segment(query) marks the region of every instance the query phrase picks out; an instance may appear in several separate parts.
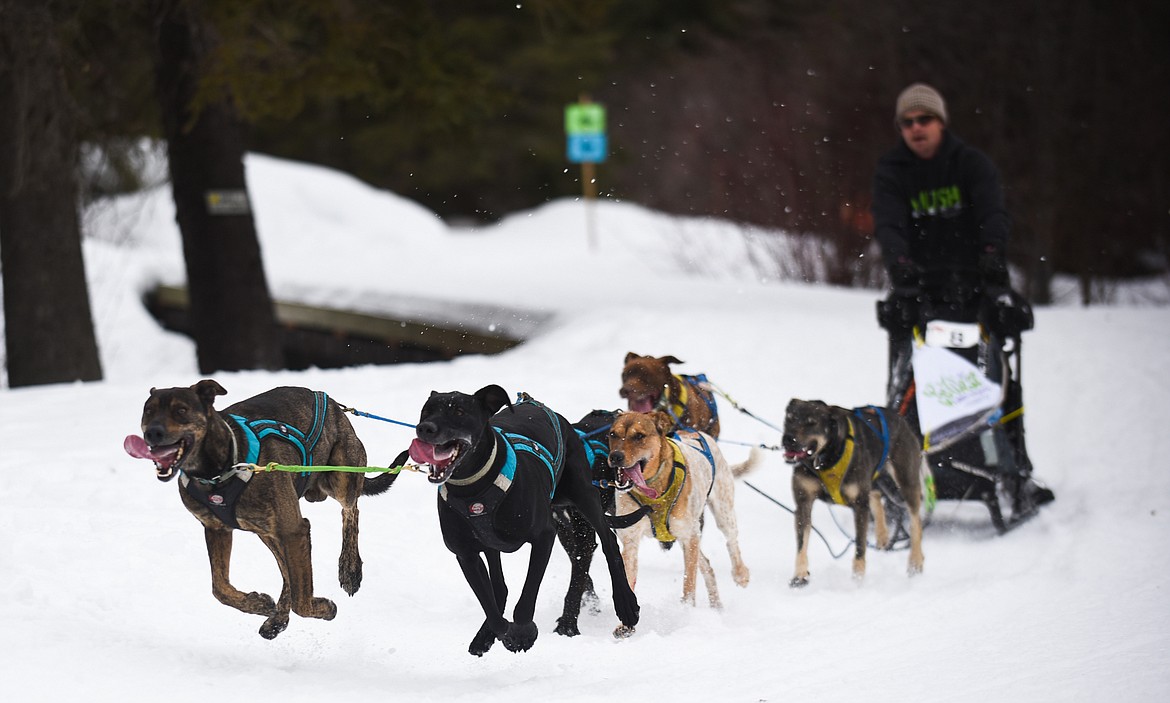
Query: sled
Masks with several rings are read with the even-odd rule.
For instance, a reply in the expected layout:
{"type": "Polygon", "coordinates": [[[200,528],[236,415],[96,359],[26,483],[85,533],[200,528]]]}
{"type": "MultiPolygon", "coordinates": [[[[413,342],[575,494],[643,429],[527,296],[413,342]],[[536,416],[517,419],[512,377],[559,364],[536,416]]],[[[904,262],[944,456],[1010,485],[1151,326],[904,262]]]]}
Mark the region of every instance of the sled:
{"type": "MultiPolygon", "coordinates": [[[[987,507],[994,527],[1002,535],[1036,514],[1038,507],[1052,499],[1052,492],[1035,482],[1024,442],[1021,373],[1021,345],[1019,332],[1032,327],[1031,309],[1015,294],[996,311],[993,323],[1011,323],[984,325],[979,309],[949,307],[950,317],[935,316],[929,305],[914,304],[917,321],[905,334],[891,334],[888,405],[905,417],[922,438],[925,458],[936,500],[979,501],[987,507]],[[1005,311],[1009,304],[1024,307],[1005,311]]],[[[890,308],[900,303],[892,297],[879,305],[879,319],[887,330],[892,317],[890,308]]]]}

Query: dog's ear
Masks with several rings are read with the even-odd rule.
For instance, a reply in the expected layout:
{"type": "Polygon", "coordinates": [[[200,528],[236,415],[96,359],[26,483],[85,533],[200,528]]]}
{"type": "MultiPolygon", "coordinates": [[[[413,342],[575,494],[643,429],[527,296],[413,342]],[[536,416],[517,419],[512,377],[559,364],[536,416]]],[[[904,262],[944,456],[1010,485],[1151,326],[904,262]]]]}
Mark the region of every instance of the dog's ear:
{"type": "Polygon", "coordinates": [[[830,406],[827,418],[827,425],[830,436],[839,440],[843,440],[849,432],[849,417],[847,412],[838,411],[830,406]]]}
{"type": "Polygon", "coordinates": [[[674,428],[675,424],[674,419],[667,413],[660,411],[654,411],[653,416],[655,424],[659,431],[664,435],[669,435],[674,428]]]}
{"type": "Polygon", "coordinates": [[[661,361],[667,365],[675,364],[679,364],[686,363],[672,355],[665,356],[659,357],[659,361],[661,361]]]}
{"type": "Polygon", "coordinates": [[[640,357],[641,355],[631,351],[626,354],[624,361],[625,364],[629,364],[633,360],[640,357]]]}
{"type": "Polygon", "coordinates": [[[489,416],[493,415],[503,407],[511,405],[507,391],[498,385],[492,384],[482,388],[475,392],[475,397],[479,403],[485,410],[489,416]]]}
{"type": "Polygon", "coordinates": [[[211,409],[214,404],[215,397],[219,395],[226,395],[227,391],[219,384],[215,381],[210,379],[205,379],[192,386],[192,388],[206,408],[211,409]]]}

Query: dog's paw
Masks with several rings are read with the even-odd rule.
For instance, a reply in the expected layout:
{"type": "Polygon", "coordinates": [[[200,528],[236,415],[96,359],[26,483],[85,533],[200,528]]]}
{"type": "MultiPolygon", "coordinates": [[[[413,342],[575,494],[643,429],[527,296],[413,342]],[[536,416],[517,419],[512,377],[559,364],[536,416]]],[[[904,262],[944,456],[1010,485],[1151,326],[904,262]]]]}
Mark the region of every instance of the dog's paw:
{"type": "Polygon", "coordinates": [[[468,649],[468,652],[473,655],[481,658],[485,653],[491,649],[495,641],[494,637],[485,643],[474,639],[468,649]]]}
{"type": "Polygon", "coordinates": [[[277,611],[275,602],[271,596],[265,593],[255,592],[246,593],[242,603],[237,607],[242,611],[251,614],[270,616],[276,614],[277,611]]]}
{"type": "Polygon", "coordinates": [[[529,650],[534,644],[538,636],[538,626],[533,622],[525,623],[513,623],[509,624],[507,632],[502,639],[504,645],[510,652],[521,652],[529,650]]]}
{"type": "Polygon", "coordinates": [[[339,583],[342,588],[349,596],[353,596],[359,589],[361,585],[363,577],[363,565],[361,559],[357,558],[355,563],[349,563],[339,562],[339,583]]]}
{"type": "Polygon", "coordinates": [[[577,619],[563,616],[557,619],[557,625],[554,632],[560,635],[568,637],[572,637],[580,635],[577,619]]]}
{"type": "Polygon", "coordinates": [[[334,602],[330,599],[319,597],[314,597],[310,599],[308,609],[303,609],[293,608],[293,612],[302,617],[320,619],[328,621],[334,619],[337,613],[337,608],[334,602]]]}
{"type": "Polygon", "coordinates": [[[631,627],[637,624],[639,619],[640,607],[637,596],[628,582],[624,579],[614,580],[613,604],[616,614],[622,623],[631,627]]]}
{"type": "Polygon", "coordinates": [[[808,585],[809,581],[807,576],[802,577],[794,577],[789,583],[790,588],[802,588],[808,585]]]}
{"type": "Polygon", "coordinates": [[[744,565],[742,565],[737,568],[733,569],[733,579],[736,585],[740,587],[746,587],[750,581],[750,570],[744,565]]]}
{"type": "Polygon", "coordinates": [[[635,595],[631,592],[628,600],[622,599],[619,603],[619,599],[615,597],[615,610],[621,622],[632,629],[639,622],[640,616],[640,608],[635,595]]]}
{"type": "Polygon", "coordinates": [[[470,644],[468,649],[469,653],[475,656],[483,656],[495,644],[496,637],[485,622],[477,633],[470,644]]]}
{"type": "Polygon", "coordinates": [[[268,618],[259,630],[259,634],[264,638],[271,641],[287,628],[289,620],[287,613],[280,615],[274,615],[268,618]]]}
{"type": "Polygon", "coordinates": [[[622,624],[617,626],[613,632],[613,636],[617,639],[626,639],[632,636],[635,632],[635,627],[628,625],[622,624]]]}
{"type": "Polygon", "coordinates": [[[594,590],[590,589],[584,592],[582,596],[582,608],[594,615],[598,615],[602,612],[600,599],[594,590]]]}

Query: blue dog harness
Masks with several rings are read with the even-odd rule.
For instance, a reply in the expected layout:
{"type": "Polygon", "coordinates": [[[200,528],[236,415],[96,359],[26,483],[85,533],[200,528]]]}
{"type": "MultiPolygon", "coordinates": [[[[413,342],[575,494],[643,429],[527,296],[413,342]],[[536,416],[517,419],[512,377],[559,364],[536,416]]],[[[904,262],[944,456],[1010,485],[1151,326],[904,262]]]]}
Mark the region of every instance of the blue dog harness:
{"type": "Polygon", "coordinates": [[[881,456],[874,470],[875,477],[881,473],[885,466],[890,447],[890,434],[887,420],[882,409],[873,405],[854,408],[854,415],[861,420],[863,425],[876,434],[882,443],[882,451],[881,456]],[[875,415],[880,424],[880,430],[874,428],[873,423],[875,415]]]}
{"type": "Polygon", "coordinates": [[[506,432],[497,427],[491,427],[498,439],[487,464],[493,463],[500,446],[505,452],[504,462],[497,475],[485,489],[470,497],[457,496],[448,491],[445,484],[439,486],[439,495],[455,512],[466,519],[480,542],[489,548],[503,552],[513,552],[525,542],[503,541],[493,528],[492,519],[496,510],[505,497],[514,479],[518,461],[518,453],[530,454],[540,461],[550,473],[551,483],[550,500],[555,493],[564,470],[565,446],[560,423],[556,415],[541,403],[525,396],[516,406],[527,403],[544,410],[555,433],[555,452],[536,440],[516,432],[506,432]]]}
{"type": "MultiPolygon", "coordinates": [[[[189,477],[184,471],[180,477],[181,486],[189,496],[208,509],[225,524],[234,529],[241,529],[235,515],[237,501],[254,474],[251,470],[234,468],[237,463],[258,464],[262,443],[270,438],[287,442],[299,451],[302,466],[313,466],[313,451],[323,432],[328,397],[324,392],[314,391],[314,420],[306,433],[288,423],[271,419],[248,419],[239,415],[227,415],[244,434],[246,449],[245,456],[242,460],[235,449],[235,436],[233,432],[233,466],[223,473],[211,479],[189,477]]],[[[294,486],[298,496],[303,496],[308,487],[310,472],[301,472],[294,477],[294,486]]]]}

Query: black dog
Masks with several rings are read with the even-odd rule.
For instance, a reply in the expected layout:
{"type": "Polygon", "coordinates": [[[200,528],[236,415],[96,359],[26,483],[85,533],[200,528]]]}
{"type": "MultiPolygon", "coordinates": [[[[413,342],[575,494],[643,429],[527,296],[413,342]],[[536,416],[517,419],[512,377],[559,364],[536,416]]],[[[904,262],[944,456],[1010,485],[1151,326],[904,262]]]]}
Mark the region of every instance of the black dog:
{"type": "MultiPolygon", "coordinates": [[[[568,504],[554,507],[553,515],[559,540],[570,559],[571,573],[562,614],[554,631],[565,636],[579,635],[578,621],[582,603],[588,603],[594,612],[599,612],[599,601],[589,571],[597,545],[596,532],[582,513],[573,506],[568,504]]],[[[650,507],[645,506],[627,515],[615,516],[615,498],[616,470],[609,465],[607,433],[620,411],[593,410],[572,426],[581,438],[592,468],[592,482],[597,488],[609,527],[619,529],[631,526],[651,511],[650,507]]]]}
{"type": "Polygon", "coordinates": [[[512,405],[504,388],[491,384],[473,394],[433,392],[423,407],[410,452],[412,460],[431,466],[429,481],[439,485],[438,513],[445,544],[452,551],[487,617],[468,648],[471,654],[482,656],[498,638],[511,651],[527,651],[537,639],[538,629],[533,619],[537,595],[556,537],[553,508],[570,504],[582,513],[600,539],[611,577],[615,610],[623,624],[632,627],[638,622],[639,606],[629,585],[615,535],[609,530],[582,440],[567,420],[530,398],[512,405]],[[500,554],[515,551],[525,544],[532,544],[527,576],[510,623],[503,615],[507,594],[500,554]]]}

